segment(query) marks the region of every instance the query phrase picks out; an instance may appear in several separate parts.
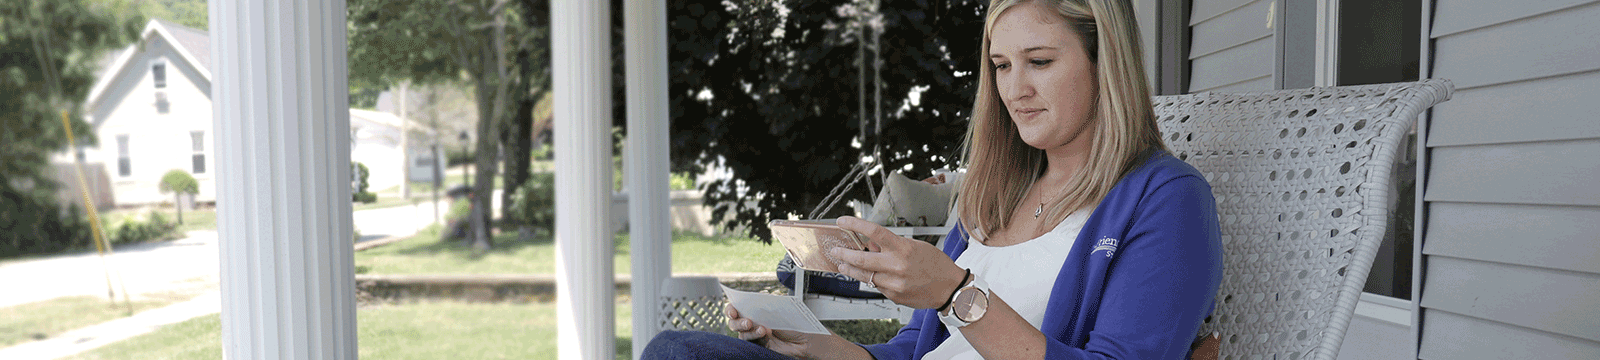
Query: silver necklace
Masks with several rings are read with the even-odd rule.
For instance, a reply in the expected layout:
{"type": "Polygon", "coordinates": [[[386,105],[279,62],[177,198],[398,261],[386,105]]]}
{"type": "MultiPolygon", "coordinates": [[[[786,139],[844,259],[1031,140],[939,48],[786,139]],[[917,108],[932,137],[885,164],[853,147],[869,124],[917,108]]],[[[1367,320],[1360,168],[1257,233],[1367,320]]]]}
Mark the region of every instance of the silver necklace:
{"type": "MultiPolygon", "coordinates": [[[[1033,218],[1038,218],[1042,213],[1045,204],[1046,198],[1042,197],[1045,196],[1041,193],[1040,195],[1041,197],[1038,208],[1036,210],[1033,214],[1033,218]]],[[[1058,196],[1060,195],[1060,191],[1058,191],[1058,196]]]]}

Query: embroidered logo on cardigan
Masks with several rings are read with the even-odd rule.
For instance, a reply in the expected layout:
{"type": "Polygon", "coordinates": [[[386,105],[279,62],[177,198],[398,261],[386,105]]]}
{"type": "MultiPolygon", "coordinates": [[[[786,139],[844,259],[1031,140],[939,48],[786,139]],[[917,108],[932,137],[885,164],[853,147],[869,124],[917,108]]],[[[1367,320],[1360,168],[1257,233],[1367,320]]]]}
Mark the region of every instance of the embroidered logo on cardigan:
{"type": "Polygon", "coordinates": [[[1118,240],[1108,237],[1104,237],[1097,241],[1095,248],[1091,251],[1091,255],[1096,252],[1104,250],[1107,258],[1112,257],[1117,248],[1118,240]]]}

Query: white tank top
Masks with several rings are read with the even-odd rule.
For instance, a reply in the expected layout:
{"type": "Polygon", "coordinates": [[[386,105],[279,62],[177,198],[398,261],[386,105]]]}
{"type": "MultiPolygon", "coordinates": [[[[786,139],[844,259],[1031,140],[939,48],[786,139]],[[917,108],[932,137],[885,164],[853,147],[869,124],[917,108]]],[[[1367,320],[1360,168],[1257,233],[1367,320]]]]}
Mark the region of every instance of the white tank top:
{"type": "MultiPolygon", "coordinates": [[[[955,261],[958,266],[969,269],[988,283],[993,293],[1001,298],[1023,318],[1037,330],[1041,325],[1051,292],[1062,267],[1092,208],[1076,210],[1049,232],[1029,241],[1002,247],[990,247],[974,241],[968,243],[968,247],[955,261]]],[[[982,359],[958,328],[946,326],[951,336],[922,358],[931,360],[960,359],[982,359]]]]}

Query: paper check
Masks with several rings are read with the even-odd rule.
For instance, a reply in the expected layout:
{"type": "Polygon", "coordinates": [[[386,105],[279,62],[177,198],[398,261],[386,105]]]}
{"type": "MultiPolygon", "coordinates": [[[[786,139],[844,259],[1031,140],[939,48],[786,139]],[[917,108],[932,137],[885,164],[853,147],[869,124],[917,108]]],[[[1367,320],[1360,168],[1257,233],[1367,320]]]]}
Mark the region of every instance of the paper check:
{"type": "Polygon", "coordinates": [[[831,334],[808,308],[798,299],[793,296],[786,296],[734,290],[724,285],[722,288],[729,301],[742,317],[748,318],[760,325],[775,330],[786,330],[817,334],[831,334]]]}

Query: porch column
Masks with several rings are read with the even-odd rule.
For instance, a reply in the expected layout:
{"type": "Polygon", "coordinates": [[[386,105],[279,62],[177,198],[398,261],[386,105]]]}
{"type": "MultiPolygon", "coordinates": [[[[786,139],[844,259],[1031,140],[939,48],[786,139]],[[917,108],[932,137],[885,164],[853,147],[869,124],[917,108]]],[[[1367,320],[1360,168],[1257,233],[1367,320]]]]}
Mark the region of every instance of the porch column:
{"type": "Polygon", "coordinates": [[[639,358],[648,342],[660,331],[655,315],[659,307],[659,287],[664,279],[671,276],[669,169],[669,123],[667,71],[666,9],[664,0],[629,0],[625,6],[625,36],[628,112],[625,157],[625,187],[628,192],[628,202],[632,280],[631,289],[633,358],[639,358]]]}
{"type": "Polygon", "coordinates": [[[229,359],[353,359],[357,358],[351,211],[345,0],[210,0],[211,44],[215,78],[212,88],[217,173],[223,356],[229,359]]]}
{"type": "Polygon", "coordinates": [[[610,138],[612,111],[609,1],[556,0],[552,2],[552,46],[555,131],[559,132],[554,141],[555,165],[557,284],[558,347],[559,359],[614,359],[614,308],[613,235],[609,226],[612,176],[610,138]]]}

